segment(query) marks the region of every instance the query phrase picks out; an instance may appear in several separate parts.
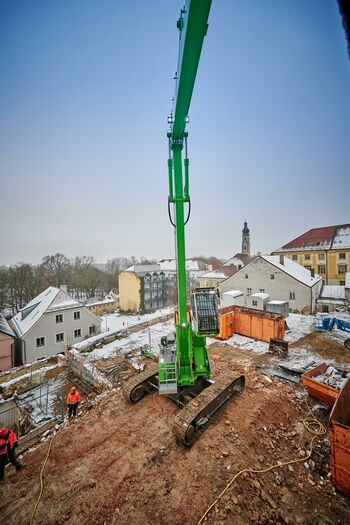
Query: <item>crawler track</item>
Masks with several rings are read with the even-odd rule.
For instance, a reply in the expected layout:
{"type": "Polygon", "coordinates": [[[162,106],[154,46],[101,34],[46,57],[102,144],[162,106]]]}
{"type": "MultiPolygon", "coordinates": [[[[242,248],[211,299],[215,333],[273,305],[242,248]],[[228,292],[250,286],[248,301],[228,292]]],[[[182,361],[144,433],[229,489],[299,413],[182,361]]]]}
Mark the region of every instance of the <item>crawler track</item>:
{"type": "Polygon", "coordinates": [[[200,436],[207,426],[210,418],[222,405],[236,394],[240,394],[243,389],[245,384],[245,376],[227,375],[220,378],[202,392],[176,415],[174,423],[173,432],[178,441],[186,446],[190,446],[200,436]]]}
{"type": "Polygon", "coordinates": [[[139,401],[145,394],[153,388],[149,383],[151,379],[156,377],[158,373],[157,363],[149,363],[146,370],[134,376],[130,379],[124,382],[122,387],[122,391],[124,396],[127,400],[135,403],[139,401]]]}

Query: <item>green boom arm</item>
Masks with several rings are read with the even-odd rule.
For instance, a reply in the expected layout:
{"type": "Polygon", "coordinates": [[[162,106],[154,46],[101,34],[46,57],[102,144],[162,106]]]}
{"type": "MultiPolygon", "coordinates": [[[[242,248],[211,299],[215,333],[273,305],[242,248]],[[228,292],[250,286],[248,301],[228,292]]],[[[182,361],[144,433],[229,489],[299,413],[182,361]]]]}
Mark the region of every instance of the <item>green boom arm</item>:
{"type": "MultiPolygon", "coordinates": [[[[204,38],[208,27],[208,18],[211,4],[211,0],[187,0],[177,23],[179,31],[179,52],[175,94],[173,111],[168,120],[171,125],[168,135],[169,145],[168,173],[169,177],[169,203],[174,204],[175,212],[176,250],[178,286],[178,321],[176,325],[176,342],[177,382],[178,386],[193,385],[199,376],[210,377],[210,368],[205,345],[205,337],[192,333],[192,326],[187,317],[186,263],[185,246],[185,229],[184,204],[190,200],[189,195],[187,145],[187,134],[185,130],[187,118],[204,38]],[[183,170],[182,151],[185,144],[184,174],[183,178],[183,170]]],[[[163,376],[160,366],[160,383],[163,376]]]]}

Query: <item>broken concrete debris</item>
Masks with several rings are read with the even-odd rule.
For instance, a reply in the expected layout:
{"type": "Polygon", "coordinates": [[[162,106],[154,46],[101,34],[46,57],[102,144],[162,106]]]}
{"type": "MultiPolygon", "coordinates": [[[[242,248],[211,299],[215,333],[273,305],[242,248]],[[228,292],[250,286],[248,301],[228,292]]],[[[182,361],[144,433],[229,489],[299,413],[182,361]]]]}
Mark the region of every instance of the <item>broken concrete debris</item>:
{"type": "Polygon", "coordinates": [[[337,369],[330,365],[324,373],[313,377],[314,380],[332,387],[340,390],[343,387],[350,376],[350,372],[345,371],[337,369]]]}

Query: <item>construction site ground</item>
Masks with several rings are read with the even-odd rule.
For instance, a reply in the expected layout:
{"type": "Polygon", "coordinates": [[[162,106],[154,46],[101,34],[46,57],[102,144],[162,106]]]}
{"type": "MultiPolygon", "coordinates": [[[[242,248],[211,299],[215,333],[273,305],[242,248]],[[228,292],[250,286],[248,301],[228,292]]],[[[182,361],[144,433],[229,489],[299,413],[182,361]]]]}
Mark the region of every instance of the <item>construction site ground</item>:
{"type": "MultiPolygon", "coordinates": [[[[172,432],[173,419],[178,409],[172,401],[153,392],[135,405],[128,404],[118,388],[110,391],[95,404],[73,425],[61,429],[55,435],[44,475],[44,491],[34,520],[34,524],[111,525],[194,525],[235,474],[243,468],[262,468],[291,459],[301,459],[310,445],[311,435],[303,425],[303,419],[309,415],[305,399],[327,429],[327,435],[316,438],[314,452],[310,461],[280,467],[265,474],[242,474],[203,522],[216,525],[270,524],[314,524],[317,514],[324,514],[336,525],[350,524],[350,502],[333,489],[330,479],[328,427],[329,408],[307,397],[302,386],[274,379],[261,373],[261,367],[278,359],[268,354],[260,354],[215,342],[209,349],[214,379],[231,369],[246,376],[246,388],[240,396],[226,404],[206,431],[189,450],[175,442],[172,432]]],[[[6,484],[1,487],[0,509],[1,523],[19,525],[28,523],[40,490],[39,475],[51,441],[47,440],[24,455],[25,469],[17,473],[11,465],[6,468],[6,484]]],[[[349,351],[325,334],[313,332],[291,346],[306,347],[323,359],[339,357],[339,363],[350,363],[349,351]]]]}

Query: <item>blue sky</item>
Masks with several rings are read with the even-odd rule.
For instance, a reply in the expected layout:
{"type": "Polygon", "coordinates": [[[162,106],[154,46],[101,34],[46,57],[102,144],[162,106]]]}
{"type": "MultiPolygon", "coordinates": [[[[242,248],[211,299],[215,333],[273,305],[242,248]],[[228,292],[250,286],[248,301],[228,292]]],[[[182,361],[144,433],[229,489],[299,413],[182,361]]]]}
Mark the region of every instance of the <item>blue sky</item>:
{"type": "MultiPolygon", "coordinates": [[[[0,23],[1,213],[1,263],[9,264],[21,261],[39,262],[42,256],[60,251],[69,256],[89,254],[101,262],[115,256],[170,257],[174,252],[173,232],[167,217],[166,118],[170,110],[178,48],[177,19],[183,2],[166,0],[124,2],[117,0],[22,0],[1,0],[0,23]]],[[[192,215],[187,230],[187,256],[203,254],[228,257],[240,250],[242,222],[248,220],[253,251],[270,252],[310,228],[350,222],[350,66],[336,0],[213,0],[209,21],[191,106],[189,132],[190,180],[192,215]]]]}

